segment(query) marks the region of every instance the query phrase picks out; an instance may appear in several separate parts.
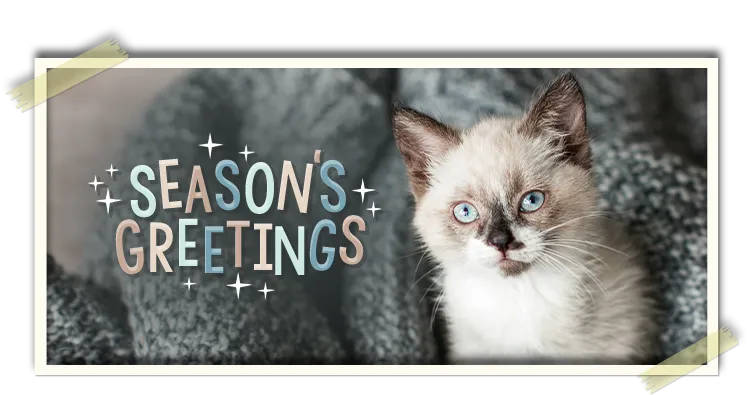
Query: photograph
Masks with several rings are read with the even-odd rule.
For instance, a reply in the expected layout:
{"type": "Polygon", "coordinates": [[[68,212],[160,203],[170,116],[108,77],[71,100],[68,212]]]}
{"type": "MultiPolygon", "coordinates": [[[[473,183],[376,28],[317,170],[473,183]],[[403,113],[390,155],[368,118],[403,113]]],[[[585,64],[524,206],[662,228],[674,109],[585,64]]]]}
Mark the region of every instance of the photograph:
{"type": "MultiPolygon", "coordinates": [[[[239,374],[544,374],[638,375],[717,331],[716,206],[707,176],[715,178],[717,58],[616,59],[244,59],[132,58],[70,88],[34,108],[36,143],[36,182],[47,194],[37,199],[37,223],[47,227],[43,245],[36,245],[37,327],[37,370],[88,374],[108,365],[107,374],[188,374],[213,365],[258,365],[239,374]]],[[[36,73],[56,67],[67,59],[36,59],[36,73]]],[[[47,89],[58,83],[50,76],[47,89]]]]}

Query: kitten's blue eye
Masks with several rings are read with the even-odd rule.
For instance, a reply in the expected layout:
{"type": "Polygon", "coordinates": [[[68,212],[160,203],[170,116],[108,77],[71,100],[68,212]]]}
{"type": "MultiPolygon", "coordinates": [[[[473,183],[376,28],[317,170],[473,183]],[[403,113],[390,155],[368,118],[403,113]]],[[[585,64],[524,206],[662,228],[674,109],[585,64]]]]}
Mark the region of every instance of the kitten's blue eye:
{"type": "Polygon", "coordinates": [[[478,218],[478,211],[472,204],[463,202],[456,205],[453,210],[454,217],[461,223],[470,223],[474,221],[478,218]]]}
{"type": "Polygon", "coordinates": [[[520,207],[520,211],[525,212],[532,212],[537,210],[543,205],[545,197],[543,193],[539,191],[533,191],[526,194],[523,198],[520,207]]]}

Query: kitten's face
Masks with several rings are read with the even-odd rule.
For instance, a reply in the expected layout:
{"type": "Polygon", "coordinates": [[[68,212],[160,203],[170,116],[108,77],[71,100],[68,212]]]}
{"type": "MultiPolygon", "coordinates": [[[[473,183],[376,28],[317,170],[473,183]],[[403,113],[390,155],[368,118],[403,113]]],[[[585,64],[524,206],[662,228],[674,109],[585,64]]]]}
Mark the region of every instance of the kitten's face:
{"type": "Polygon", "coordinates": [[[460,133],[412,110],[399,110],[395,112],[394,127],[398,144],[405,159],[417,205],[414,222],[419,234],[437,259],[447,265],[476,265],[480,267],[493,268],[507,276],[516,276],[536,266],[557,268],[568,265],[564,260],[585,244],[577,242],[588,240],[594,227],[586,219],[595,217],[597,194],[590,171],[590,159],[581,91],[573,78],[566,76],[553,83],[524,118],[516,119],[489,118],[460,133]]]}

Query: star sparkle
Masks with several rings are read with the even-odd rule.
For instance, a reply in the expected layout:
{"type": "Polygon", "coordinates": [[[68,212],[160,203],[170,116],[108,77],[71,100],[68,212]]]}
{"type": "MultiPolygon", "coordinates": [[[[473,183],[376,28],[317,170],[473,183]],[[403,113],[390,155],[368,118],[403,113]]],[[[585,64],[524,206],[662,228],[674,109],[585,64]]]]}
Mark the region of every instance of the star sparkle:
{"type": "Polygon", "coordinates": [[[244,155],[245,162],[247,162],[247,159],[248,155],[255,153],[253,151],[248,151],[248,146],[246,144],[243,152],[238,152],[243,155],[244,155]]]}
{"type": "Polygon", "coordinates": [[[374,202],[372,202],[372,206],[368,209],[366,210],[371,212],[374,219],[376,211],[379,211],[383,209],[379,208],[376,207],[374,202]]]}
{"type": "Polygon", "coordinates": [[[110,197],[110,193],[109,189],[107,189],[106,198],[97,200],[97,202],[102,203],[104,203],[106,206],[107,213],[111,212],[110,211],[110,207],[112,203],[120,202],[122,200],[120,199],[114,199],[110,197]]]}
{"type": "Polygon", "coordinates": [[[208,142],[204,144],[200,144],[201,148],[202,147],[208,148],[209,156],[209,158],[212,157],[212,149],[215,147],[219,147],[223,145],[224,144],[221,144],[213,143],[211,134],[209,134],[208,142]]]}
{"type": "Polygon", "coordinates": [[[265,300],[267,300],[267,293],[272,292],[275,290],[273,289],[269,289],[268,290],[267,285],[265,282],[264,287],[262,290],[258,290],[258,292],[262,292],[264,295],[265,300]]]}
{"type": "Polygon", "coordinates": [[[96,174],[93,181],[88,183],[88,184],[92,186],[97,194],[98,194],[98,187],[99,185],[103,185],[105,183],[98,181],[96,174]]]}
{"type": "Polygon", "coordinates": [[[361,196],[361,201],[363,204],[365,196],[366,193],[375,191],[375,189],[369,189],[365,187],[364,180],[362,179],[361,183],[361,187],[358,189],[352,191],[360,194],[361,196]]]}
{"type": "Polygon", "coordinates": [[[188,291],[191,290],[191,286],[197,284],[193,282],[192,283],[190,278],[188,278],[188,281],[182,284],[185,285],[188,287],[188,291]]]}
{"type": "Polygon", "coordinates": [[[237,296],[238,300],[240,296],[240,292],[241,288],[246,287],[252,285],[248,283],[241,283],[239,273],[237,273],[236,282],[232,284],[229,284],[226,286],[230,287],[235,288],[237,296]]]}
{"type": "Polygon", "coordinates": [[[113,180],[115,178],[114,175],[114,173],[116,173],[120,171],[116,168],[115,168],[113,164],[110,164],[110,165],[109,169],[106,170],[107,174],[108,172],[110,176],[113,180]]]}

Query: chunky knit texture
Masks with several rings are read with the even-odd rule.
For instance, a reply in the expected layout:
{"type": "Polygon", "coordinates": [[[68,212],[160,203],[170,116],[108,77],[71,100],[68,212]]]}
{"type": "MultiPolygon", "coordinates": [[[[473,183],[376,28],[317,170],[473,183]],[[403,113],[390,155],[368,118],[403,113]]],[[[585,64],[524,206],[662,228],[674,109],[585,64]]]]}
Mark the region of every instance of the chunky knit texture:
{"type": "MultiPolygon", "coordinates": [[[[240,165],[241,180],[253,161],[266,161],[279,176],[283,159],[292,161],[299,176],[303,165],[312,162],[315,149],[323,150],[323,159],[337,159],[345,165],[347,174],[339,179],[349,198],[344,212],[330,215],[321,208],[319,178],[313,180],[309,214],[299,214],[291,195],[285,212],[254,216],[243,201],[235,211],[223,212],[213,202],[213,212],[206,215],[199,200],[190,215],[179,209],[161,210],[145,221],[136,217],[127,203],[114,205],[112,215],[102,214],[87,246],[84,280],[62,275],[52,262],[48,269],[48,363],[231,364],[347,363],[426,364],[443,362],[444,337],[429,294],[428,262],[411,236],[412,207],[404,168],[391,136],[390,113],[393,102],[414,107],[461,128],[488,114],[518,114],[537,89],[559,72],[551,69],[388,70],[304,69],[272,70],[198,70],[160,95],[115,162],[123,174],[109,187],[116,199],[145,201],[125,179],[134,166],[145,163],[157,171],[158,160],[178,158],[180,166],[169,169],[169,180],[179,182],[180,190],[171,192],[171,199],[185,201],[193,164],[201,166],[211,196],[219,187],[212,172],[221,159],[233,159],[240,165]],[[339,226],[350,213],[365,217],[368,230],[360,237],[365,247],[364,262],[350,267],[337,260],[327,272],[315,272],[306,262],[306,274],[298,277],[285,257],[282,276],[255,272],[258,238],[246,232],[242,268],[234,268],[233,230],[214,236],[214,247],[223,249],[222,255],[213,257],[213,265],[223,267],[224,275],[204,274],[202,231],[188,229],[188,240],[197,240],[197,247],[187,257],[201,260],[196,268],[177,267],[178,250],[172,247],[166,254],[175,273],[126,277],[117,264],[113,235],[120,221],[133,218],[145,232],[150,222],[161,221],[171,226],[177,244],[179,218],[197,218],[203,225],[225,225],[226,220],[246,220],[283,226],[291,241],[296,241],[296,226],[306,225],[306,241],[318,220],[329,217],[339,226]],[[363,204],[353,191],[363,180],[377,192],[368,194],[363,204]],[[240,299],[228,286],[238,275],[252,286],[242,290],[240,299]],[[202,146],[209,135],[219,144],[210,159],[202,146]],[[384,209],[374,218],[364,210],[373,202],[384,209]],[[92,293],[104,288],[116,297],[109,301],[92,293]],[[247,164],[239,153],[246,145],[254,152],[247,164]],[[115,309],[101,306],[120,306],[127,319],[110,314],[115,309]],[[274,290],[266,299],[258,291],[265,284],[274,290]],[[183,284],[188,278],[196,283],[189,292],[183,284]]],[[[643,245],[654,275],[660,281],[664,307],[663,358],[706,336],[706,72],[702,70],[604,70],[574,70],[586,96],[596,171],[603,196],[602,209],[617,212],[617,220],[627,225],[643,245]]],[[[326,246],[344,245],[340,231],[323,239],[326,246]]],[[[126,247],[146,244],[145,236],[126,238],[126,247]]],[[[272,231],[268,241],[269,263],[275,262],[272,231]]],[[[159,184],[148,185],[160,201],[159,184]]],[[[257,185],[258,195],[264,196],[265,185],[257,185]]]]}

